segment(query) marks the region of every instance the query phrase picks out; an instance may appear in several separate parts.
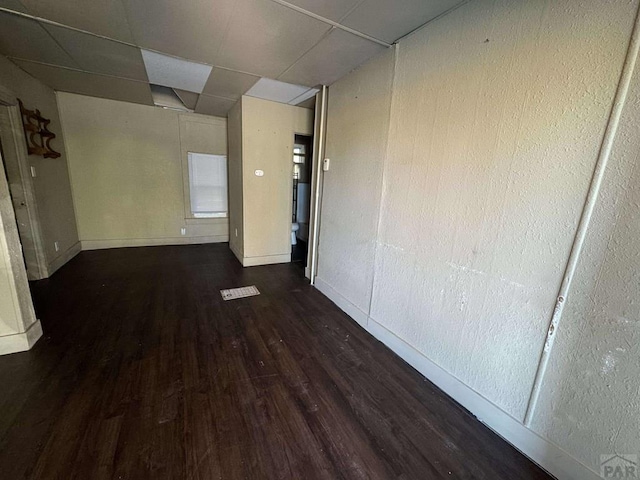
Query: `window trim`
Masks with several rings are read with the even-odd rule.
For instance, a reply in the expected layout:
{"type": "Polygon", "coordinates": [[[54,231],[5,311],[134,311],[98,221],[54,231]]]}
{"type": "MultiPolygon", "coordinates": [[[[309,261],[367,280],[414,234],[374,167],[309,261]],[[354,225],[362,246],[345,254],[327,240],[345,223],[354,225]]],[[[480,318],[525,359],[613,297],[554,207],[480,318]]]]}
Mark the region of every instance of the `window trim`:
{"type": "MultiPolygon", "coordinates": [[[[209,155],[212,156],[225,157],[228,171],[228,163],[229,161],[227,153],[222,154],[189,150],[185,150],[182,156],[184,198],[185,220],[192,224],[204,224],[221,219],[228,219],[229,215],[228,197],[227,200],[227,212],[218,212],[210,214],[200,214],[192,212],[191,197],[191,183],[189,163],[189,154],[209,155]]],[[[227,197],[228,195],[228,176],[227,178],[227,197]]]]}

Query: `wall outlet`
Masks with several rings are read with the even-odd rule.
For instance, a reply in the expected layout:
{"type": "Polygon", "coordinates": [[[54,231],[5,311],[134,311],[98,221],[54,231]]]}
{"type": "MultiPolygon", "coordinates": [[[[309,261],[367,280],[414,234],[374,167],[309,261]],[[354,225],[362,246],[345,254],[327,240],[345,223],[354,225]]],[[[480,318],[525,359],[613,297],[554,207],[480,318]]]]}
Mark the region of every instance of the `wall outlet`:
{"type": "Polygon", "coordinates": [[[59,245],[58,241],[55,241],[54,244],[55,251],[58,252],[59,250],[59,245]]]}
{"type": "Polygon", "coordinates": [[[36,170],[34,166],[30,166],[31,175],[33,178],[37,177],[37,175],[36,170]]]}
{"type": "Polygon", "coordinates": [[[184,236],[186,235],[186,228],[181,228],[181,235],[184,236]]]}

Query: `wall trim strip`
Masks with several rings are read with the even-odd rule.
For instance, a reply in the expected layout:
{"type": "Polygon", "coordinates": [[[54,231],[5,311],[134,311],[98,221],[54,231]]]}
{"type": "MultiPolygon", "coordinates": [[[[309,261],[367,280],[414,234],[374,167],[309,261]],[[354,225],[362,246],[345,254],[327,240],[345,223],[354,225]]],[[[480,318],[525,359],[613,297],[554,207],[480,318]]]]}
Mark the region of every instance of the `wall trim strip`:
{"type": "Polygon", "coordinates": [[[317,289],[330,299],[342,310],[360,325],[367,330],[367,326],[369,318],[368,313],[362,310],[339,293],[331,286],[326,282],[317,276],[315,285],[317,289]]]}
{"type": "Polygon", "coordinates": [[[640,49],[640,6],[637,12],[631,37],[620,78],[592,178],[581,215],[554,308],[548,327],[546,340],[540,355],[538,366],[525,417],[525,425],[531,425],[542,387],[549,359],[560,323],[566,302],[584,245],[591,220],[597,201],[606,170],[611,154],[622,114],[627,98],[640,49]]]}
{"type": "Polygon", "coordinates": [[[291,262],[291,254],[284,254],[280,255],[259,256],[253,257],[242,257],[242,265],[245,267],[257,266],[291,262]]]}

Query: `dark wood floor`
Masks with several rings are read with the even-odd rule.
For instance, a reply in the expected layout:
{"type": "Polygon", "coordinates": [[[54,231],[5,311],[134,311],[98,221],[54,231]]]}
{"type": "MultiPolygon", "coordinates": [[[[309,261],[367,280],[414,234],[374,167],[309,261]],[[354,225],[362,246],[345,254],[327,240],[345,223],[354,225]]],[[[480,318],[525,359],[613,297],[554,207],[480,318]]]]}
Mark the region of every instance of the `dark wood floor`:
{"type": "Polygon", "coordinates": [[[1,479],[39,478],[46,479],[427,479],[445,478],[540,479],[549,477],[351,321],[329,301],[301,278],[301,270],[292,264],[242,269],[224,244],[203,246],[139,248],[84,252],[53,276],[33,286],[36,307],[46,334],[30,352],[0,357],[0,471],[1,479]],[[262,296],[223,303],[220,288],[257,284],[262,296]]]}

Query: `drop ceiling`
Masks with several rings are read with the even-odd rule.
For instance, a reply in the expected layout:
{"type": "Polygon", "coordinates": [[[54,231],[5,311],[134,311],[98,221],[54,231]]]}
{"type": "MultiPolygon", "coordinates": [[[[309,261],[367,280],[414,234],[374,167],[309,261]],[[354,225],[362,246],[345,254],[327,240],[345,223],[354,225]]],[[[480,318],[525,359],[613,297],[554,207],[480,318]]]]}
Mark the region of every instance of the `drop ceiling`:
{"type": "Polygon", "coordinates": [[[263,77],[309,88],[322,84],[329,85],[389,46],[396,40],[466,0],[95,0],[0,0],[0,52],[30,74],[56,90],[145,104],[153,104],[150,83],[172,87],[180,99],[199,113],[224,116],[242,94],[246,93],[263,77]]]}

